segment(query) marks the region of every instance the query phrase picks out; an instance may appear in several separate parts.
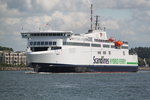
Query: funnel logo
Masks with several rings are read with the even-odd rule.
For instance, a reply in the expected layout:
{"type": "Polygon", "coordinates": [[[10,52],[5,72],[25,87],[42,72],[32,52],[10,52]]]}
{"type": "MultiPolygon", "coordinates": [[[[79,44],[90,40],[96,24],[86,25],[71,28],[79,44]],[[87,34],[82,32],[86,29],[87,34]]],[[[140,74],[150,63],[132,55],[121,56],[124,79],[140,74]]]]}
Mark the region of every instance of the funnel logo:
{"type": "Polygon", "coordinates": [[[99,33],[100,35],[100,37],[102,37],[103,33],[99,33]]]}

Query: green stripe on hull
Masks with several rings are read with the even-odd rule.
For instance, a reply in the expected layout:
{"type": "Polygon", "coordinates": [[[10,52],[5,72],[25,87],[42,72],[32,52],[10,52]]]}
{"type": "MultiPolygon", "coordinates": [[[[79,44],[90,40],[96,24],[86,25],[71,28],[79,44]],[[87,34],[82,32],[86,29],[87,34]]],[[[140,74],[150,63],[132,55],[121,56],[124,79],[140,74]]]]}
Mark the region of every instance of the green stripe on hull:
{"type": "Polygon", "coordinates": [[[127,64],[138,64],[138,62],[127,62],[127,64]]]}

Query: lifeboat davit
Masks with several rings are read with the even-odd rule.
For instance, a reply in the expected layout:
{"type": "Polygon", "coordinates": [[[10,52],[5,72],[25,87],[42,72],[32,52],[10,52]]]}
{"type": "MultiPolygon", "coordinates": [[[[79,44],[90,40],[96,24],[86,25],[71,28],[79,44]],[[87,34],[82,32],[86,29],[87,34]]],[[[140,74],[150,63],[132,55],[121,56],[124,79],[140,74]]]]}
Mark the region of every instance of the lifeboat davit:
{"type": "Polygon", "coordinates": [[[121,41],[120,41],[113,42],[116,44],[114,45],[118,47],[123,45],[123,42],[121,41]]]}
{"type": "Polygon", "coordinates": [[[116,40],[112,38],[107,39],[111,42],[114,42],[116,40]]]}

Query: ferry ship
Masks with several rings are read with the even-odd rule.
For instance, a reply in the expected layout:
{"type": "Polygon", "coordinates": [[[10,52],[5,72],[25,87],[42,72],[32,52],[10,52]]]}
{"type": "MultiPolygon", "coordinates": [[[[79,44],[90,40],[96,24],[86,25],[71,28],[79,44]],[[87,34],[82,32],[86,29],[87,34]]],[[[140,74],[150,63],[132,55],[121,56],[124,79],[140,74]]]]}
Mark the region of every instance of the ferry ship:
{"type": "Polygon", "coordinates": [[[96,23],[94,28],[93,29],[92,14],[92,4],[91,6],[91,29],[86,33],[79,34],[75,34],[71,31],[50,31],[28,32],[23,32],[21,33],[22,37],[27,39],[27,48],[26,52],[28,65],[33,68],[34,68],[34,71],[39,72],[134,72],[138,71],[138,56],[135,54],[129,54],[128,43],[123,41],[117,40],[113,38],[108,38],[105,29],[98,26],[98,16],[96,16],[96,23]]]}

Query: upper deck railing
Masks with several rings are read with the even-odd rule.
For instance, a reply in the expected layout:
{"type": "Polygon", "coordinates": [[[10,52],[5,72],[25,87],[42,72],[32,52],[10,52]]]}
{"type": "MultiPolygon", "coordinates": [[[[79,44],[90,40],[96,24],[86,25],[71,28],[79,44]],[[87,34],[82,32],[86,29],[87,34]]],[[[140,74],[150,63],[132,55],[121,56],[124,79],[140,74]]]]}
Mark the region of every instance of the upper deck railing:
{"type": "Polygon", "coordinates": [[[24,38],[28,38],[38,36],[63,36],[67,37],[72,35],[72,32],[28,32],[24,33],[21,33],[23,39],[24,38]]]}
{"type": "MultiPolygon", "coordinates": [[[[107,40],[95,39],[93,40],[96,42],[102,42],[107,43],[111,43],[111,41],[107,40]]],[[[128,46],[128,42],[123,41],[122,40],[123,44],[127,44],[128,46]]]]}

